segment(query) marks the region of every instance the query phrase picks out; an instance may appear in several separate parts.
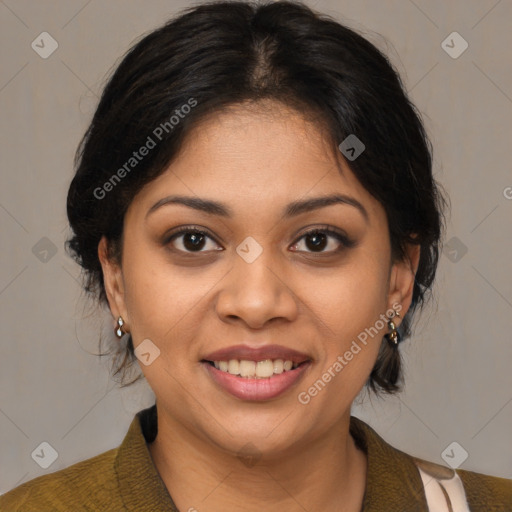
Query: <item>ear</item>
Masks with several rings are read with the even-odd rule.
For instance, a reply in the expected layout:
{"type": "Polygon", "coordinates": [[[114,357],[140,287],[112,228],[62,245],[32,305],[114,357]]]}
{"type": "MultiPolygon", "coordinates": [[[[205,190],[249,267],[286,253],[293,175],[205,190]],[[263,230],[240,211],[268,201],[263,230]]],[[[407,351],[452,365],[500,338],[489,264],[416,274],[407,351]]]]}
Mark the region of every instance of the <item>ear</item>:
{"type": "Polygon", "coordinates": [[[418,267],[420,255],[420,246],[415,244],[408,244],[406,248],[406,253],[404,259],[400,261],[396,261],[392,266],[390,276],[388,296],[388,307],[393,310],[393,305],[401,304],[401,309],[397,309],[403,319],[411,304],[413,295],[415,276],[418,267]]]}
{"type": "Polygon", "coordinates": [[[121,315],[125,323],[124,331],[129,332],[129,319],[126,308],[124,295],[125,291],[122,270],[119,264],[109,257],[108,250],[108,241],[104,235],[98,245],[98,255],[102,268],[105,288],[108,301],[112,314],[116,320],[121,315]]]}

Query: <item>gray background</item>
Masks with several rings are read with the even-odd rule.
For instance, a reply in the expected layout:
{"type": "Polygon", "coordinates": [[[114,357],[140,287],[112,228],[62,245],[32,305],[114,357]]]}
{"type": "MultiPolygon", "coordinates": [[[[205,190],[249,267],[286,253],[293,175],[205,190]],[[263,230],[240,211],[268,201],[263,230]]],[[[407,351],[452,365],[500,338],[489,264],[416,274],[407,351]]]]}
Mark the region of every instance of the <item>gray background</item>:
{"type": "MultiPolygon", "coordinates": [[[[107,359],[95,357],[100,330],[111,334],[111,319],[92,310],[82,298],[78,268],[64,252],[63,243],[68,234],[64,200],[73,171],[72,157],[92,115],[106,75],[132,43],[190,2],[162,0],[50,1],[7,0],[0,2],[0,104],[1,158],[0,219],[2,246],[0,271],[1,345],[0,401],[1,493],[39,475],[65,467],[119,445],[135,412],[153,403],[147,384],[121,390],[109,376],[107,359]],[[30,455],[44,440],[54,447],[59,456],[47,470],[39,467],[30,455]],[[45,30],[59,43],[56,52],[43,60],[30,45],[45,30]]],[[[460,468],[512,478],[512,376],[511,367],[512,269],[512,176],[510,160],[512,103],[511,34],[512,2],[491,0],[428,1],[328,0],[307,3],[361,31],[386,52],[397,67],[412,98],[422,113],[435,148],[435,172],[451,197],[452,211],[436,289],[437,299],[422,317],[412,339],[402,345],[406,368],[406,389],[401,395],[383,400],[363,398],[352,412],[371,424],[384,439],[403,451],[443,464],[442,452],[455,440],[469,455],[460,468]],[[470,46],[455,60],[442,49],[441,42],[453,31],[458,31],[470,46]]],[[[455,446],[451,460],[463,458],[461,448],[455,446]]]]}

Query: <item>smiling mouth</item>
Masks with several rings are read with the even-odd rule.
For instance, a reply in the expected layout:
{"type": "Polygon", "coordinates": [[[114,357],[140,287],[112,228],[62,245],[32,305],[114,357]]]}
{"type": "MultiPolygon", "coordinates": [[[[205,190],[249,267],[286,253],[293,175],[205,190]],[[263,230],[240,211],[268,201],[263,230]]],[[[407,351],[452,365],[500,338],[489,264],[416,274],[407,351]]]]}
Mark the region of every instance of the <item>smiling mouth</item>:
{"type": "Polygon", "coordinates": [[[281,359],[267,359],[258,361],[230,359],[223,361],[215,361],[203,360],[202,362],[210,365],[221,371],[231,375],[249,379],[268,379],[274,376],[293,371],[309,361],[304,361],[299,363],[281,359]]]}

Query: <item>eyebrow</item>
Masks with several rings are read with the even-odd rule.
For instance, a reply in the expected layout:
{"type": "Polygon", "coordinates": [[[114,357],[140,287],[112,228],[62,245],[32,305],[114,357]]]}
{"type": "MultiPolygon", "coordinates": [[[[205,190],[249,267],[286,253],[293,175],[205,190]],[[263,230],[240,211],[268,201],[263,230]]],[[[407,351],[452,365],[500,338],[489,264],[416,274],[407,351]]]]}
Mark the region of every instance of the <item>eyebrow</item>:
{"type": "MultiPolygon", "coordinates": [[[[360,202],[354,198],[343,194],[331,194],[292,202],[285,207],[282,214],[284,218],[289,218],[321,208],[336,204],[345,204],[355,207],[362,214],[367,222],[369,218],[368,212],[360,202]]],[[[146,218],[155,211],[163,206],[170,204],[179,204],[209,214],[229,218],[233,218],[233,211],[226,205],[220,202],[208,199],[189,196],[172,195],[161,199],[152,206],[146,214],[146,218]]]]}

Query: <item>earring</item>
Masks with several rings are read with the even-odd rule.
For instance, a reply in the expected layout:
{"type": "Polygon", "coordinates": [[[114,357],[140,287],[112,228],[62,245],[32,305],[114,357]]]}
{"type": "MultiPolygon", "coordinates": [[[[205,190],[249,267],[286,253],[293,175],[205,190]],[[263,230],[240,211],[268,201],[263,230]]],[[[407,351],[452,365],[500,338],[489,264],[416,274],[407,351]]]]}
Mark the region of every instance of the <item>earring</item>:
{"type": "Polygon", "coordinates": [[[400,342],[401,341],[399,333],[396,324],[391,320],[395,316],[400,317],[399,313],[395,311],[394,314],[388,322],[388,326],[390,330],[390,332],[385,335],[386,338],[391,346],[395,349],[397,349],[399,341],[400,342]]]}
{"type": "Polygon", "coordinates": [[[117,320],[117,328],[115,329],[115,333],[118,338],[122,338],[122,337],[124,333],[122,329],[124,322],[121,316],[119,316],[117,320]]]}

